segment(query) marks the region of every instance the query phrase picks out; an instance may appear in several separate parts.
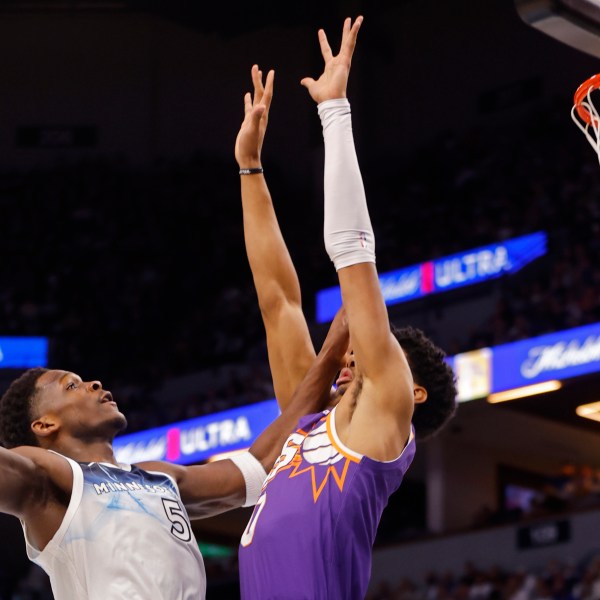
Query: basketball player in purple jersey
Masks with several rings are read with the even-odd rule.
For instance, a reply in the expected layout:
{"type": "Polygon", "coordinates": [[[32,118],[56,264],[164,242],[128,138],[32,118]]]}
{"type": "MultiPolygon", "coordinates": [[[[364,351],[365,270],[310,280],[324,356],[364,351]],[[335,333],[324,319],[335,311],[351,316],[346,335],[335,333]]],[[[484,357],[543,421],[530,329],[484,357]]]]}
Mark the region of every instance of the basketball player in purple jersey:
{"type": "MultiPolygon", "coordinates": [[[[322,29],[318,34],[325,67],[319,79],[306,78],[301,81],[317,104],[325,142],[325,247],[337,270],[350,331],[350,346],[327,411],[302,418],[268,476],[239,546],[241,594],[245,600],[292,599],[364,599],[370,576],[372,546],[380,518],[390,495],[397,489],[415,454],[415,438],[432,436],[453,416],[456,406],[455,378],[441,351],[416,328],[391,329],[375,266],[374,239],[353,141],[350,106],[345,93],[357,35],[363,19],[359,16],[353,24],[346,18],[339,54],[334,56],[322,29]]],[[[265,82],[256,64],[251,71],[255,94],[244,96],[245,117],[236,141],[236,156],[240,169],[246,247],[266,331],[269,357],[277,399],[285,405],[315,356],[302,309],[299,283],[280,231],[261,165],[261,153],[273,91],[274,72],[268,72],[265,82]]]]}

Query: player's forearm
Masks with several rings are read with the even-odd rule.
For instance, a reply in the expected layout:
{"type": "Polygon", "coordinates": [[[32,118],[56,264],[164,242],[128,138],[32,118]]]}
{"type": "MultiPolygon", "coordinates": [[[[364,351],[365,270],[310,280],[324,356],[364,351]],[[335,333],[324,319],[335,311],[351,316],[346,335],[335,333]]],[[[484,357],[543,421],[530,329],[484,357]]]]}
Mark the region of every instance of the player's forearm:
{"type": "Polygon", "coordinates": [[[253,277],[266,334],[269,360],[276,397],[282,411],[288,405],[293,392],[302,380],[315,356],[311,338],[302,310],[300,288],[298,278],[280,230],[267,185],[262,175],[242,176],[242,199],[246,250],[253,277]]]}
{"type": "Polygon", "coordinates": [[[369,214],[364,187],[354,144],[350,105],[347,99],[338,99],[321,103],[318,108],[322,124],[325,147],[324,216],[324,238],[327,251],[338,272],[342,294],[348,317],[353,347],[362,371],[366,375],[382,366],[381,358],[390,342],[389,323],[375,268],[375,240],[369,214]]]}
{"type": "Polygon", "coordinates": [[[244,235],[247,254],[263,316],[271,318],[282,301],[299,304],[301,300],[300,287],[297,275],[279,226],[268,187],[264,175],[252,175],[250,176],[241,176],[241,189],[243,213],[244,235]]]}
{"type": "Polygon", "coordinates": [[[318,110],[322,125],[325,148],[324,191],[324,238],[326,249],[337,271],[343,268],[364,262],[375,263],[375,244],[362,177],[354,144],[350,105],[347,99],[342,98],[319,103],[318,110]]]}

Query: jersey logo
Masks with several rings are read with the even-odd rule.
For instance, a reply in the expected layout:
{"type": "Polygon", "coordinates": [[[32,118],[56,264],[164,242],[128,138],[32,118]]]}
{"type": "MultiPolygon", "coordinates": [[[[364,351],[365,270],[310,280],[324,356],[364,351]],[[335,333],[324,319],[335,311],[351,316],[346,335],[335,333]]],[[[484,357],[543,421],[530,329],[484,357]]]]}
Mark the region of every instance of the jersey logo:
{"type": "Polygon", "coordinates": [[[309,473],[310,477],[314,502],[316,503],[326,485],[331,478],[342,493],[349,467],[352,462],[359,462],[358,458],[345,454],[341,449],[336,447],[329,429],[328,419],[323,418],[317,426],[307,433],[299,429],[291,435],[285,445],[282,454],[276,462],[273,469],[265,482],[265,486],[279,473],[285,470],[290,470],[288,477],[291,479],[309,473]],[[322,467],[327,467],[324,474],[322,467]]]}

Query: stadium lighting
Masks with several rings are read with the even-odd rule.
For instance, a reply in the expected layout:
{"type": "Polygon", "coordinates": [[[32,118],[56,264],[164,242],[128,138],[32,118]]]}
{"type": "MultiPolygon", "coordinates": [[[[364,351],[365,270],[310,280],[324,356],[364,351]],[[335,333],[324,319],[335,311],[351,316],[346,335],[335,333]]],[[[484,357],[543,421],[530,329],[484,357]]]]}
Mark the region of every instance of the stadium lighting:
{"type": "Polygon", "coordinates": [[[600,401],[596,402],[580,405],[575,409],[576,414],[581,417],[586,418],[597,421],[600,421],[600,401]]]}
{"type": "Polygon", "coordinates": [[[555,391],[562,388],[562,382],[558,380],[552,380],[518,388],[515,388],[495,393],[489,395],[487,399],[488,403],[497,403],[522,398],[545,393],[555,391]]]}

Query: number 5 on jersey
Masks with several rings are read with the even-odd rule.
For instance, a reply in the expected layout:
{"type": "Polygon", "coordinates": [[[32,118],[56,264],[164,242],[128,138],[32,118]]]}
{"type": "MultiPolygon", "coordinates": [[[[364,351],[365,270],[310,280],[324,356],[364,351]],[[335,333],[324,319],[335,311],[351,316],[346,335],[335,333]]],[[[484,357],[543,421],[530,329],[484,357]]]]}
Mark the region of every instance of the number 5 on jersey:
{"type": "Polygon", "coordinates": [[[191,527],[186,517],[184,510],[178,502],[170,499],[162,498],[163,505],[167,516],[172,525],[171,528],[171,533],[177,538],[185,542],[189,542],[192,538],[191,527]]]}

